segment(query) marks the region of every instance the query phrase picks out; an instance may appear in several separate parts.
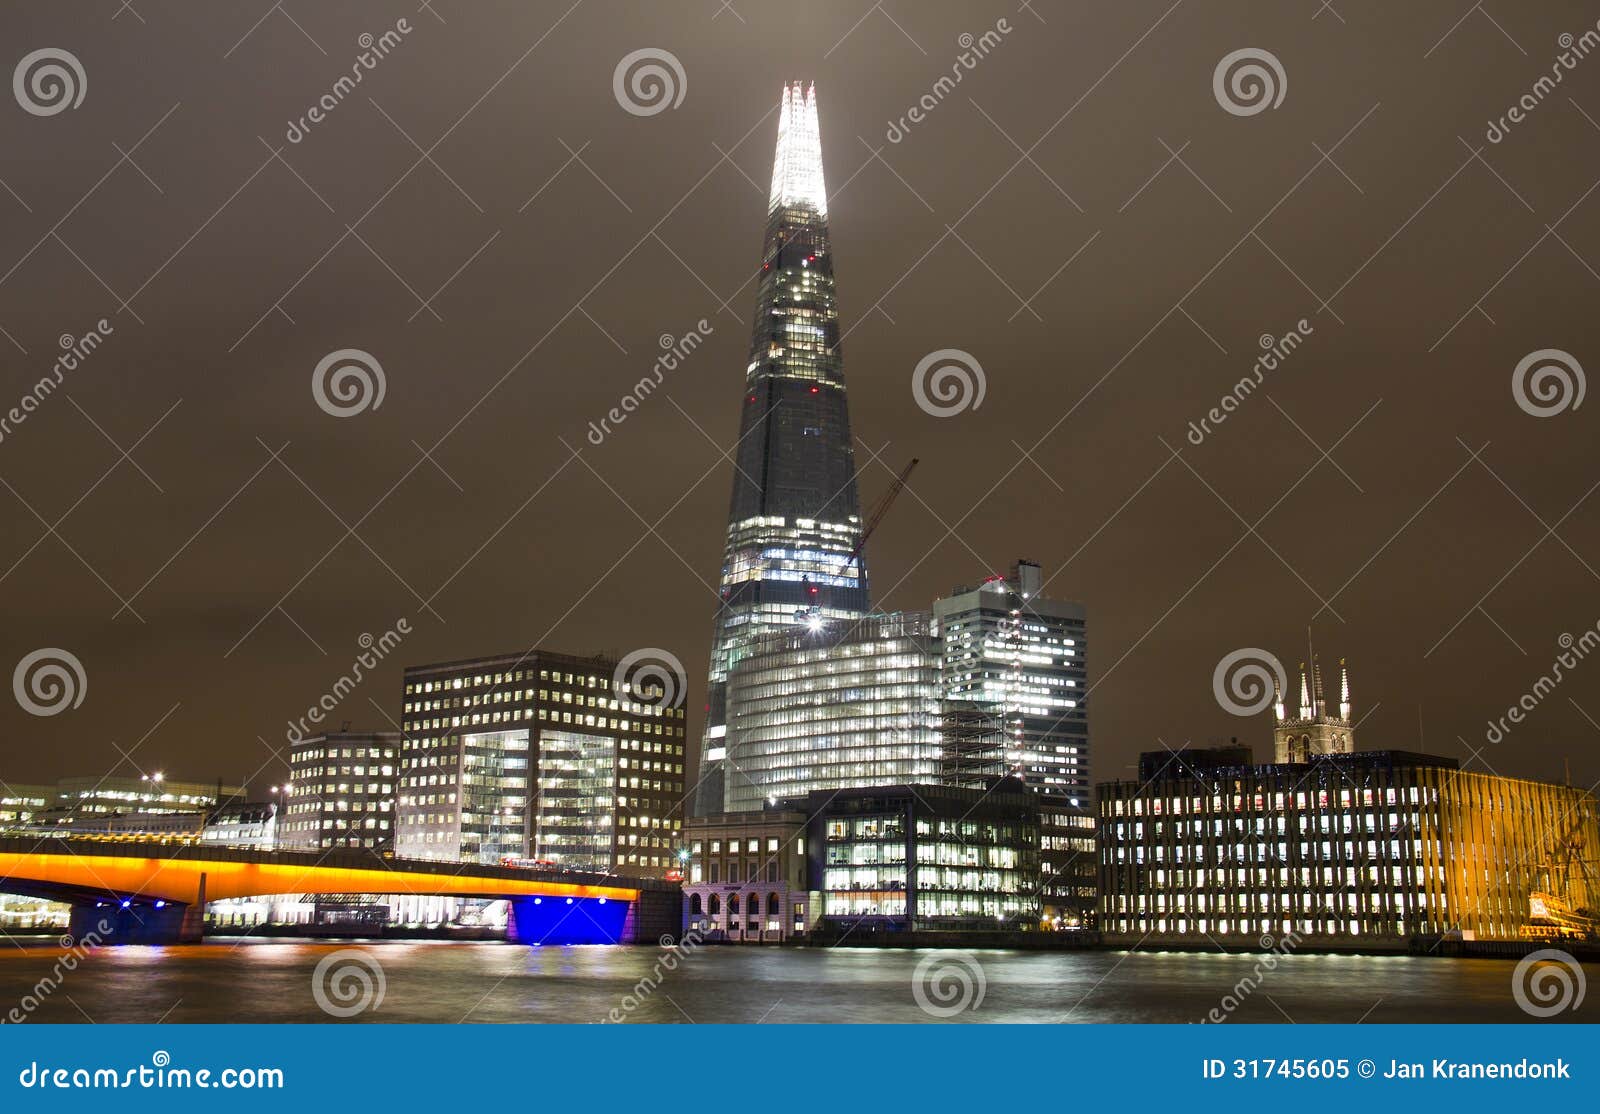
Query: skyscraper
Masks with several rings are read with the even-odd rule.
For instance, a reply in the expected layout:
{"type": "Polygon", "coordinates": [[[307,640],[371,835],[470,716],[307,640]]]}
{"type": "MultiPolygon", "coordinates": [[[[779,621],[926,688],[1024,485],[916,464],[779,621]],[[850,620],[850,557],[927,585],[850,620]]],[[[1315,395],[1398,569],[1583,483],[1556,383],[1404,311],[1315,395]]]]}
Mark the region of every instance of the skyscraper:
{"type": "Polygon", "coordinates": [[[751,343],[741,398],[741,421],[710,666],[707,714],[695,811],[702,815],[724,811],[728,674],[756,636],[780,627],[862,617],[869,608],[868,581],[859,549],[862,529],[843,372],[815,89],[796,82],[784,87],[751,343]]]}

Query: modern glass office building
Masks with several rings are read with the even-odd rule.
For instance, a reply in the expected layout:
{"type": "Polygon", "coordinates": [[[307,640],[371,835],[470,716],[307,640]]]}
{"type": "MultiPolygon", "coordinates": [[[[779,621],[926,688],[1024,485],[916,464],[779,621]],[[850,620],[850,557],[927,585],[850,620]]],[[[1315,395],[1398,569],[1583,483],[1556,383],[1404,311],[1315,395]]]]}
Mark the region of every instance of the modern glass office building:
{"type": "Polygon", "coordinates": [[[728,688],[728,741],[725,776],[727,813],[760,810],[772,800],[804,796],[812,791],[939,781],[943,759],[938,645],[928,613],[897,613],[826,624],[816,631],[803,624],[754,640],[733,668],[728,688]]]}
{"type": "Polygon", "coordinates": [[[1043,598],[1039,565],[1019,560],[1007,577],[994,576],[974,588],[960,589],[933,605],[942,644],[942,690],[946,700],[989,709],[1003,729],[1005,773],[1019,778],[1038,793],[1087,810],[1091,802],[1087,711],[1086,612],[1080,604],[1043,598]]]}
{"type": "Polygon", "coordinates": [[[1014,779],[1005,779],[980,790],[934,785],[903,785],[810,794],[801,806],[810,818],[808,839],[813,884],[820,878],[823,916],[828,929],[845,932],[911,930],[1034,929],[1041,919],[1038,797],[1014,779]]]}
{"type": "Polygon", "coordinates": [[[1075,928],[1092,926],[1097,898],[1095,823],[1091,808],[1087,701],[1086,610],[1079,604],[1045,598],[1039,565],[1018,560],[1007,577],[994,576],[973,588],[960,589],[933,605],[942,649],[941,681],[946,710],[947,750],[957,768],[985,770],[997,760],[1003,773],[1021,780],[1040,797],[1042,920],[1052,927],[1075,928]]]}
{"type": "Polygon", "coordinates": [[[777,144],[750,349],[741,394],[741,418],[718,609],[713,632],[706,723],[695,812],[700,815],[724,812],[728,720],[727,687],[730,673],[756,637],[773,630],[861,617],[869,608],[868,582],[859,551],[862,529],[844,380],[815,87],[793,82],[783,88],[777,144]]]}
{"type": "Polygon", "coordinates": [[[684,788],[684,714],[681,677],[673,687],[670,703],[659,685],[639,692],[617,684],[618,659],[536,651],[406,667],[397,813],[397,853],[403,857],[486,862],[503,859],[543,859],[572,869],[611,870],[640,877],[661,877],[676,868],[684,788]]]}

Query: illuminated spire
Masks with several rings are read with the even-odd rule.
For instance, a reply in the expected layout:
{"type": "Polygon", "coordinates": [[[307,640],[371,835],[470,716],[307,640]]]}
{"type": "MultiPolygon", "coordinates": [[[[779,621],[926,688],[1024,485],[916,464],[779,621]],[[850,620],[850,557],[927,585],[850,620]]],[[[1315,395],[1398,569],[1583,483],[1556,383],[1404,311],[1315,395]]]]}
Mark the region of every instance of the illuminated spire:
{"type": "Polygon", "coordinates": [[[781,105],[778,135],[769,206],[769,213],[781,207],[808,207],[825,217],[827,212],[818,116],[814,83],[807,89],[801,81],[785,84],[781,105]]]}
{"type": "Polygon", "coordinates": [[[1350,720],[1352,708],[1348,672],[1345,659],[1340,658],[1341,682],[1340,718],[1346,721],[1350,720]]]}
{"type": "Polygon", "coordinates": [[[1309,718],[1315,714],[1312,710],[1305,662],[1300,662],[1300,681],[1299,714],[1300,718],[1309,718]]]}
{"type": "Polygon", "coordinates": [[[1284,694],[1281,686],[1275,676],[1274,681],[1274,692],[1273,711],[1274,721],[1280,723],[1285,720],[1284,694]]]}

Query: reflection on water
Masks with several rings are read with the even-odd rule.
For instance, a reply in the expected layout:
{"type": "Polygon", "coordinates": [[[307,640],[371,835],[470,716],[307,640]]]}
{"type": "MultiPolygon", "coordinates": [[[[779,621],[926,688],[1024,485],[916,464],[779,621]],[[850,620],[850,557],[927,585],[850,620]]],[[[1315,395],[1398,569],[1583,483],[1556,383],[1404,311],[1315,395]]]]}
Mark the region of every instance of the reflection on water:
{"type": "MultiPolygon", "coordinates": [[[[936,1010],[982,999],[949,1019],[976,1022],[1199,1022],[1216,1010],[1235,1022],[1526,1022],[1511,993],[1513,961],[1432,958],[1289,955],[1264,971],[1260,956],[1165,953],[980,951],[970,954],[975,963],[955,963],[947,952],[858,949],[701,948],[668,965],[657,947],[521,947],[501,943],[385,942],[366,944],[243,939],[194,946],[104,948],[63,972],[55,946],[6,947],[0,954],[0,1015],[8,1014],[42,981],[59,982],[26,1017],[47,1022],[322,1022],[332,1020],[313,996],[313,973],[324,962],[323,997],[336,1007],[375,996],[373,973],[328,958],[343,948],[365,947],[381,971],[382,1001],[352,1019],[393,1022],[601,1022],[612,1016],[631,1022],[917,1022],[934,1020],[915,992],[920,963],[922,998],[936,1010]]],[[[1596,1021],[1598,1005],[1585,1004],[1556,1020],[1596,1021]]]]}

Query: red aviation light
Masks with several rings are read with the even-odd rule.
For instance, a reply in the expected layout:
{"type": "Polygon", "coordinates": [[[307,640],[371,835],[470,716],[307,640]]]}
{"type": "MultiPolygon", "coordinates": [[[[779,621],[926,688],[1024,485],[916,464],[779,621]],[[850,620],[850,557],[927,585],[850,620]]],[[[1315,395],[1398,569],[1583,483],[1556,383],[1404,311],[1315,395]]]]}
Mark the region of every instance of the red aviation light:
{"type": "Polygon", "coordinates": [[[810,387],[810,394],[818,394],[820,391],[820,387],[814,385],[810,387]]]}

